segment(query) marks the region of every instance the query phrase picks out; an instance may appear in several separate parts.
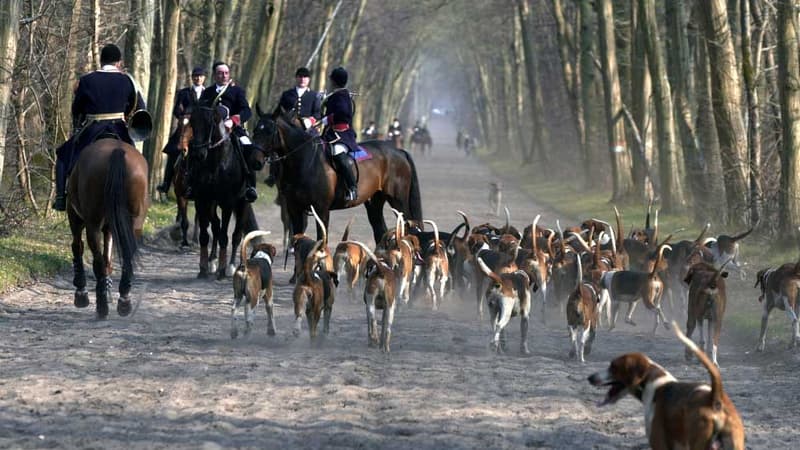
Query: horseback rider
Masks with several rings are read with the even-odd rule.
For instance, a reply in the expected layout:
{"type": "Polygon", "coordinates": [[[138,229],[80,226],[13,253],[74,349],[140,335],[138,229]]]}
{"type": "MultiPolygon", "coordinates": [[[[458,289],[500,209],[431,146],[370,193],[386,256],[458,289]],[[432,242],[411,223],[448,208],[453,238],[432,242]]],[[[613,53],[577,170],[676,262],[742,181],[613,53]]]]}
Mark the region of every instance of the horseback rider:
{"type": "MultiPolygon", "coordinates": [[[[306,130],[313,134],[317,133],[316,128],[312,128],[321,118],[321,94],[309,88],[310,80],[310,70],[305,67],[301,67],[296,70],[295,75],[296,86],[282,92],[277,109],[275,110],[294,111],[306,130]]],[[[271,163],[269,171],[269,176],[265,179],[265,183],[270,186],[274,185],[278,177],[279,163],[271,163]]]]}
{"type": "Polygon", "coordinates": [[[350,93],[346,87],[348,79],[348,73],[343,67],[337,67],[330,73],[329,77],[333,90],[323,101],[324,115],[321,121],[325,127],[321,136],[329,144],[328,148],[331,153],[334,168],[339,176],[343,178],[347,189],[345,200],[349,202],[357,199],[357,180],[350,166],[350,157],[347,151],[357,151],[356,134],[352,127],[352,120],[355,107],[350,93]]]}
{"type": "MultiPolygon", "coordinates": [[[[241,152],[245,161],[250,161],[249,156],[253,150],[253,145],[243,125],[251,116],[252,112],[247,100],[244,88],[237,85],[231,80],[229,67],[225,62],[217,61],[213,66],[215,84],[204,89],[198,101],[209,104],[216,102],[225,107],[226,115],[223,119],[223,123],[232,138],[231,140],[235,149],[241,152]]],[[[256,200],[258,196],[255,186],[255,172],[261,168],[246,167],[246,181],[247,185],[244,196],[245,200],[252,202],[256,200]]],[[[192,198],[192,192],[191,171],[186,171],[186,183],[187,188],[185,194],[187,198],[192,198]]]]}
{"type": "MultiPolygon", "coordinates": [[[[203,67],[198,66],[193,69],[191,76],[192,85],[182,88],[177,92],[175,103],[173,110],[173,117],[180,121],[191,109],[198,101],[205,87],[204,83],[206,76],[206,72],[203,67]]],[[[160,192],[167,194],[174,176],[174,169],[180,152],[178,148],[178,143],[180,139],[181,126],[175,128],[175,130],[169,139],[162,152],[167,154],[167,160],[164,171],[164,177],[162,183],[155,188],[160,192]]]]}
{"type": "Polygon", "coordinates": [[[370,121],[368,127],[362,130],[363,140],[377,139],[378,135],[378,133],[375,121],[370,121]]]}
{"type": "Polygon", "coordinates": [[[389,126],[387,133],[387,139],[392,140],[396,136],[403,136],[403,130],[399,120],[396,116],[392,122],[389,126]]]}
{"type": "Polygon", "coordinates": [[[101,68],[81,77],[76,87],[72,107],[73,135],[56,152],[56,194],[53,209],[59,211],[66,211],[66,185],[68,176],[82,150],[101,136],[108,134],[113,135],[129,144],[134,145],[127,128],[126,117],[135,111],[145,108],[145,103],[133,79],[122,70],[122,53],[115,44],[107,44],[102,48],[100,56],[101,68]]]}

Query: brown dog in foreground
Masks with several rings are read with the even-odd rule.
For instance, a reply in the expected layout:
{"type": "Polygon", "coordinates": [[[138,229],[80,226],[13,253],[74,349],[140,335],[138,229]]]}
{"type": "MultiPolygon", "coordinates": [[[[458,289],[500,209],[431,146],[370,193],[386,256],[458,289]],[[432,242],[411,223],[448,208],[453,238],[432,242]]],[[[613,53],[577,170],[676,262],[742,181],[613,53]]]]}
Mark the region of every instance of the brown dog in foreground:
{"type": "Polygon", "coordinates": [[[681,332],[677,324],[673,322],[672,328],[680,340],[694,353],[709,373],[711,384],[707,384],[677,381],[670,373],[641,353],[629,353],[614,359],[606,370],[592,374],[587,380],[594,386],[610,386],[609,392],[599,406],[615,403],[629,393],[644,404],[646,433],[651,448],[658,450],[679,448],[696,450],[719,449],[745,449],[745,435],[743,423],[734,405],[723,389],[720,372],[706,354],[681,332]]]}

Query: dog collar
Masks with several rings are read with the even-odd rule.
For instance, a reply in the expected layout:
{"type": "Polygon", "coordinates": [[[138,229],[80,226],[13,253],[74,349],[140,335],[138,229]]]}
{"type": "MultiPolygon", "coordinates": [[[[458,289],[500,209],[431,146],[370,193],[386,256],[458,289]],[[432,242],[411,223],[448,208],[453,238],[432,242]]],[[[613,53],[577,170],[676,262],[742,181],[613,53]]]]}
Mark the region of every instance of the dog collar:
{"type": "Polygon", "coordinates": [[[261,251],[256,252],[252,259],[266,259],[270,265],[271,263],[272,265],[272,260],[270,255],[269,254],[265,252],[260,250],[261,251]]]}

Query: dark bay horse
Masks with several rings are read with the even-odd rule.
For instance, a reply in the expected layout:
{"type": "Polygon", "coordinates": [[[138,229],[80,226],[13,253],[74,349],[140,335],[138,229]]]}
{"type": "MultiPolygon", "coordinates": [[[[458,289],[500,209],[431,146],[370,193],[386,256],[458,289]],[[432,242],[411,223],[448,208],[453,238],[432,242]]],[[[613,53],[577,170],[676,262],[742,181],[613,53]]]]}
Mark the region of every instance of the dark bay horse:
{"type": "Polygon", "coordinates": [[[112,247],[116,246],[122,265],[122,272],[119,288],[120,297],[117,306],[119,316],[127,316],[133,310],[129,295],[134,274],[134,258],[137,252],[137,240],[141,238],[142,229],[149,205],[148,187],[148,164],[136,148],[119,139],[99,139],[83,149],[68,181],[68,218],[73,239],[72,244],[75,294],[74,299],[75,306],[81,308],[89,305],[83,261],[84,246],[82,236],[85,228],[87,242],[93,257],[92,267],[96,280],[96,311],[99,319],[108,317],[108,302],[111,295],[112,247]]]}
{"type": "MultiPolygon", "coordinates": [[[[407,219],[422,222],[422,210],[419,183],[414,163],[410,155],[404,150],[396,149],[390,141],[366,141],[359,144],[373,156],[357,163],[358,199],[347,204],[343,199],[343,186],[338,182],[336,173],[328,162],[326,152],[319,137],[311,135],[302,129],[293,119],[276,114],[265,114],[257,107],[259,121],[253,134],[253,140],[282,165],[278,187],[285,199],[285,203],[292,226],[292,233],[305,232],[305,218],[310,206],[314,207],[325,226],[329,224],[330,210],[345,209],[364,203],[375,241],[379,242],[387,229],[383,216],[383,206],[388,201],[391,206],[402,212],[407,219]]],[[[318,238],[322,239],[321,228],[317,226],[318,238]]]]}
{"type": "MultiPolygon", "coordinates": [[[[259,229],[251,204],[244,199],[245,184],[248,161],[234,148],[230,138],[222,132],[221,124],[222,120],[221,114],[217,106],[199,105],[194,107],[190,117],[192,136],[189,141],[188,162],[191,167],[193,182],[192,186],[200,229],[200,265],[199,278],[207,278],[209,273],[209,236],[207,228],[211,225],[212,232],[219,246],[219,265],[216,273],[218,280],[231,275],[235,269],[227,258],[228,228],[231,216],[235,216],[235,224],[231,239],[231,247],[234,251],[239,244],[244,233],[259,229]],[[216,208],[220,209],[221,215],[216,215],[216,208]]],[[[260,157],[263,165],[263,152],[253,152],[253,157],[260,157]]]]}

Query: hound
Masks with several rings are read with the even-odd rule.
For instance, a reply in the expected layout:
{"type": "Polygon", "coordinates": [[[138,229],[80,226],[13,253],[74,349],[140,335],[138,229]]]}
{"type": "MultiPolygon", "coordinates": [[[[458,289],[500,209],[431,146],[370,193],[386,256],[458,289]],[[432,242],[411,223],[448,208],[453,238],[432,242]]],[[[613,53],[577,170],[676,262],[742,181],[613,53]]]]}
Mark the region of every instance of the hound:
{"type": "Polygon", "coordinates": [[[230,333],[232,340],[238,337],[237,317],[236,313],[243,300],[245,300],[244,308],[245,324],[245,337],[250,334],[255,318],[255,309],[258,305],[259,299],[263,298],[268,320],[267,334],[271,336],[275,336],[275,326],[273,310],[273,280],[271,266],[276,253],[276,248],[272,244],[262,243],[255,245],[249,259],[247,259],[247,246],[253,238],[270,235],[270,231],[262,231],[256,230],[250,232],[245,236],[241,245],[240,258],[240,265],[235,270],[232,276],[233,282],[234,299],[231,310],[231,329],[230,333]]]}
{"type": "Polygon", "coordinates": [[[396,303],[396,296],[397,276],[395,272],[385,261],[380,259],[364,244],[356,241],[348,241],[351,243],[360,246],[367,255],[370,261],[368,264],[366,273],[367,279],[364,294],[364,301],[366,309],[368,329],[368,343],[370,347],[379,345],[385,353],[390,353],[391,327],[393,322],[396,303]],[[383,309],[381,336],[379,340],[377,330],[376,309],[383,309]]]}
{"type": "Polygon", "coordinates": [[[433,310],[438,310],[439,304],[443,299],[449,276],[449,263],[446,251],[443,243],[439,238],[438,227],[433,220],[424,220],[423,222],[429,224],[433,227],[435,236],[432,246],[425,250],[424,261],[424,270],[427,292],[431,297],[433,304],[433,310]]]}
{"type": "Polygon", "coordinates": [[[800,260],[795,263],[787,263],[775,269],[763,269],[758,272],[755,287],[761,286],[761,293],[759,300],[763,305],[759,342],[757,346],[757,351],[763,351],[766,343],[766,331],[770,312],[775,308],[785,311],[792,323],[792,336],[789,346],[794,349],[800,342],[800,322],[798,318],[800,314],[800,270],[800,260]]]}
{"type": "Polygon", "coordinates": [[[615,358],[606,370],[594,373],[587,379],[593,386],[610,386],[604,400],[598,406],[613,404],[627,394],[631,394],[642,402],[644,407],[646,434],[651,448],[658,450],[675,449],[705,450],[714,449],[745,450],[745,435],[743,423],[733,403],[724,391],[719,370],[707,356],[688,338],[682,334],[677,324],[673,322],[672,328],[677,336],[701,362],[710,375],[710,384],[680,382],[666,370],[641,353],[629,353],[615,358]]]}
{"type": "Polygon", "coordinates": [[[487,302],[492,329],[492,337],[490,344],[497,353],[506,352],[506,336],[505,329],[512,317],[519,316],[521,330],[520,353],[529,354],[527,339],[531,306],[530,291],[531,279],[523,270],[517,270],[511,273],[496,274],[484,262],[479,255],[476,259],[479,269],[493,282],[487,289],[485,295],[487,302]]]}
{"type": "Polygon", "coordinates": [[[317,335],[317,328],[320,318],[324,315],[323,333],[328,335],[333,304],[335,299],[335,289],[338,284],[338,280],[335,272],[330,271],[325,269],[325,259],[319,256],[325,254],[321,249],[324,241],[320,240],[315,243],[304,263],[303,270],[297,279],[293,293],[293,298],[295,317],[295,327],[292,334],[299,337],[303,315],[307,319],[310,337],[313,341],[317,335]]]}

